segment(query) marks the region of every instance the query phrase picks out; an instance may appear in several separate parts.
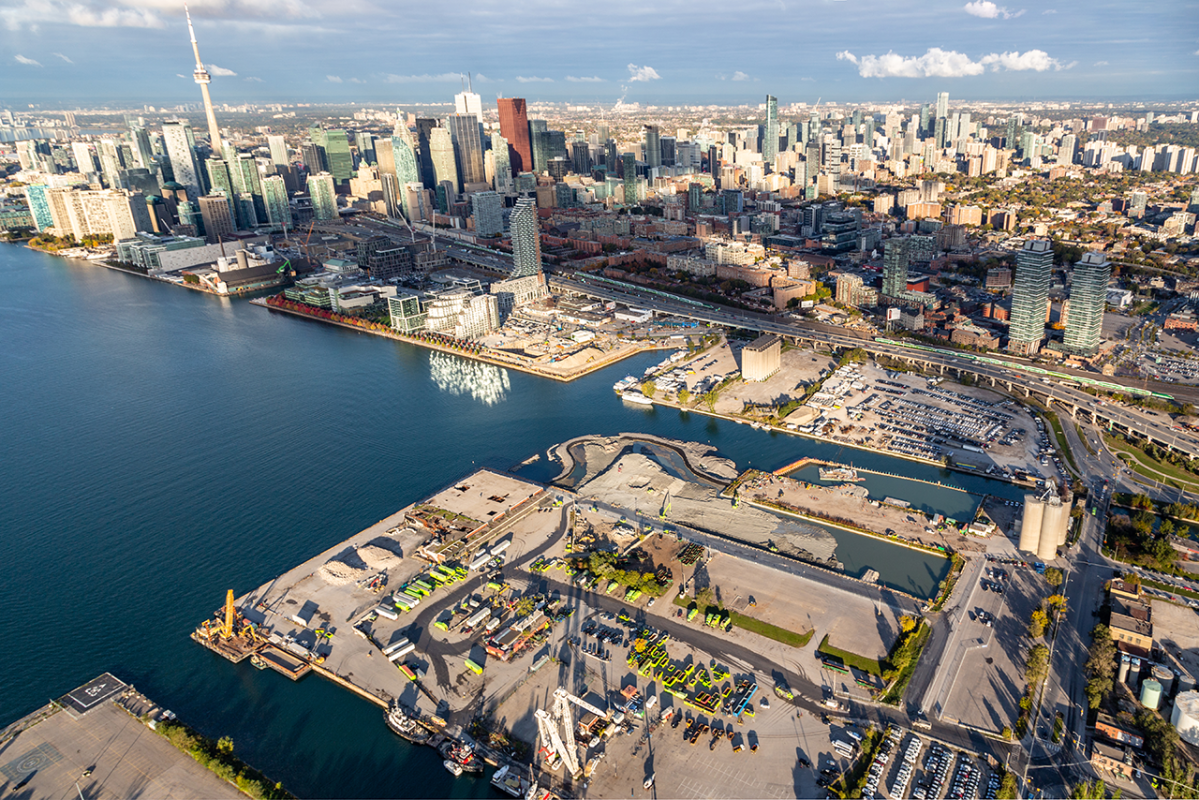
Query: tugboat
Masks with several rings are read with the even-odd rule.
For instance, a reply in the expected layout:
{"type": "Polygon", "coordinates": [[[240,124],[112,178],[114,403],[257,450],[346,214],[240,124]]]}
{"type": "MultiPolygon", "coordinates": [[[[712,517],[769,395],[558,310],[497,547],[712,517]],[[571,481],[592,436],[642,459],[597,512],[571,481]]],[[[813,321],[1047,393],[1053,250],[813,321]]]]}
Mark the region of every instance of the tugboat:
{"type": "Polygon", "coordinates": [[[464,771],[462,767],[456,762],[447,758],[443,763],[444,768],[456,777],[461,777],[464,771]]]}
{"type": "Polygon", "coordinates": [[[440,754],[448,760],[456,763],[465,773],[481,773],[484,767],[482,759],[476,754],[471,746],[452,738],[448,738],[437,747],[440,754]]]}
{"type": "Polygon", "coordinates": [[[400,706],[396,705],[391,708],[385,717],[389,728],[398,735],[410,742],[417,744],[427,744],[432,734],[412,716],[403,710],[400,706]]]}

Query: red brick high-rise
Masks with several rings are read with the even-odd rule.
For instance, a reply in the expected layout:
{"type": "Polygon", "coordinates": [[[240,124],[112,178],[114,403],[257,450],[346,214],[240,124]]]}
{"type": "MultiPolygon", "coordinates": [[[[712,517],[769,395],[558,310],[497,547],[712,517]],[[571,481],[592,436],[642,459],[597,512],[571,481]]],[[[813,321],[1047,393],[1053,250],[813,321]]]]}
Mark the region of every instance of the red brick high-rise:
{"type": "Polygon", "coordinates": [[[509,156],[513,175],[532,170],[533,163],[525,98],[499,98],[497,101],[501,134],[509,143],[509,156]]]}

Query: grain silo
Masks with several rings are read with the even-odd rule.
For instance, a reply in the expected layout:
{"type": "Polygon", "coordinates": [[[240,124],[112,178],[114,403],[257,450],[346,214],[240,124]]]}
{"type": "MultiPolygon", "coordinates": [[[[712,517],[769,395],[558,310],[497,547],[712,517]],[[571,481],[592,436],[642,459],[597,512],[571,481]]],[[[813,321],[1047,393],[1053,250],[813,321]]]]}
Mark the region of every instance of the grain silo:
{"type": "Polygon", "coordinates": [[[1045,561],[1050,561],[1056,558],[1058,546],[1065,543],[1065,533],[1066,525],[1069,519],[1069,510],[1054,493],[1042,500],[1044,506],[1039,544],[1037,550],[1038,557],[1045,561]]]}
{"type": "Polygon", "coordinates": [[[1024,498],[1023,519],[1019,542],[1019,549],[1026,552],[1037,553],[1043,517],[1044,506],[1036,496],[1031,494],[1026,494],[1024,498]]]}

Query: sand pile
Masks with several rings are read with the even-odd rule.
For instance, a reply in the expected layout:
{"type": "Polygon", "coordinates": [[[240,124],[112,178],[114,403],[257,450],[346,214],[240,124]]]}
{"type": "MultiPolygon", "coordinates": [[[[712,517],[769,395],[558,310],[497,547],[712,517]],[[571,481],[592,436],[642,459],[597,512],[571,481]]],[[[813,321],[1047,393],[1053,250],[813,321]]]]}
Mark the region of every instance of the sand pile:
{"type": "Polygon", "coordinates": [[[376,570],[389,569],[401,563],[401,558],[390,550],[372,543],[361,546],[356,551],[359,558],[369,567],[376,570]]]}
{"type": "Polygon", "coordinates": [[[324,580],[332,585],[341,586],[353,584],[365,578],[372,572],[351,552],[326,562],[317,572],[324,580]]]}

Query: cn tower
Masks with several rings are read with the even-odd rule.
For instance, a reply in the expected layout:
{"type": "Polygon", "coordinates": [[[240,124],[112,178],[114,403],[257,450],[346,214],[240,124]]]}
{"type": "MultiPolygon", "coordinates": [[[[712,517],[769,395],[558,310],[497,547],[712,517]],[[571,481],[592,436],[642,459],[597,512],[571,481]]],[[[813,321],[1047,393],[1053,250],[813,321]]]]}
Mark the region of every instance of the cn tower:
{"type": "Polygon", "coordinates": [[[185,3],[185,9],[191,42],[196,62],[195,69],[193,73],[195,82],[200,85],[204,103],[209,131],[211,149],[215,157],[222,158],[222,147],[219,129],[215,116],[208,85],[211,79],[202,62],[199,55],[197,41],[187,5],[185,3]]]}

